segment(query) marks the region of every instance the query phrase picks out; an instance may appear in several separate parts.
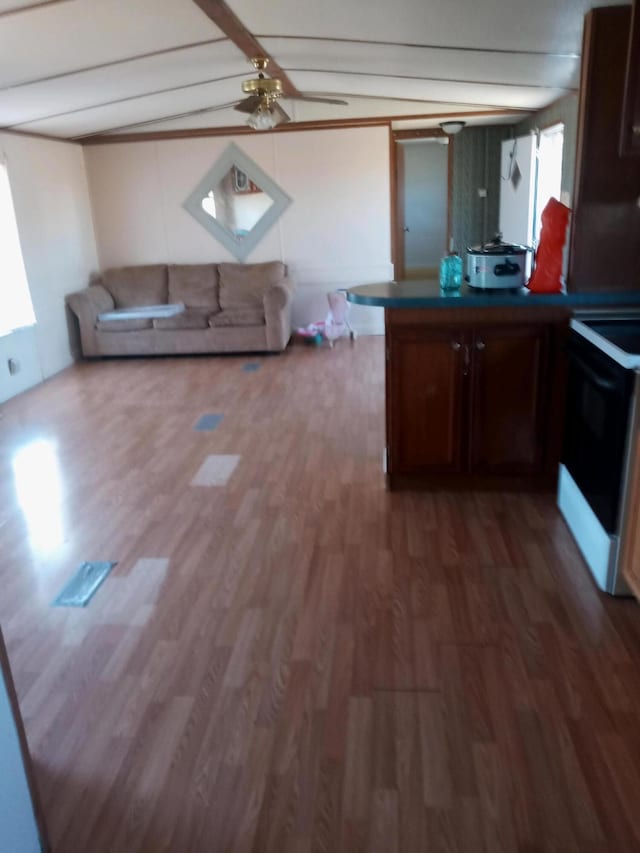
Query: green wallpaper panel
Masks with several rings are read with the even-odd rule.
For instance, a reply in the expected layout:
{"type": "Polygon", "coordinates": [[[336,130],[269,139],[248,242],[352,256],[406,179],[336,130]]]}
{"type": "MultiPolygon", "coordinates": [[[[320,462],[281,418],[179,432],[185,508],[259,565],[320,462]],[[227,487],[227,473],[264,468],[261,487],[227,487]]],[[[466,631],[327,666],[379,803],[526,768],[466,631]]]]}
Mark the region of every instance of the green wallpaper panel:
{"type": "Polygon", "coordinates": [[[509,126],[467,127],[453,138],[453,174],[452,229],[455,249],[463,255],[468,247],[491,239],[498,229],[500,185],[500,160],[501,142],[511,136],[513,128],[509,126]],[[487,190],[487,198],[482,198],[477,194],[480,187],[487,190]]]}

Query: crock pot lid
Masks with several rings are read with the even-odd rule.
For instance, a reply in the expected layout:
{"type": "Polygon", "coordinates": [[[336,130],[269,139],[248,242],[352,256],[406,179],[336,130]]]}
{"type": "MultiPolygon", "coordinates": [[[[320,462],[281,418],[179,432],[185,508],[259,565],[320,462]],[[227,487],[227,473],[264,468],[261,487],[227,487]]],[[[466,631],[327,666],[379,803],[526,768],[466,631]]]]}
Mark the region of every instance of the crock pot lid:
{"type": "Polygon", "coordinates": [[[468,247],[467,251],[474,254],[506,255],[511,254],[519,255],[527,253],[527,247],[520,244],[509,244],[502,241],[502,234],[497,234],[492,240],[482,245],[468,247]]]}

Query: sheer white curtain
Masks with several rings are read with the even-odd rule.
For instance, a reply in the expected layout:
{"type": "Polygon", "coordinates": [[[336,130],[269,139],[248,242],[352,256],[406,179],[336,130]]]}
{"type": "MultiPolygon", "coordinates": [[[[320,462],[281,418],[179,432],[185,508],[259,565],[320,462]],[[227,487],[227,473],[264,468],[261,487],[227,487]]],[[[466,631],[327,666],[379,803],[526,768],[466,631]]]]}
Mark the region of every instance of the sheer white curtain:
{"type": "Polygon", "coordinates": [[[18,328],[34,324],[35,318],[23,260],[8,174],[6,161],[0,156],[0,336],[18,328]]]}

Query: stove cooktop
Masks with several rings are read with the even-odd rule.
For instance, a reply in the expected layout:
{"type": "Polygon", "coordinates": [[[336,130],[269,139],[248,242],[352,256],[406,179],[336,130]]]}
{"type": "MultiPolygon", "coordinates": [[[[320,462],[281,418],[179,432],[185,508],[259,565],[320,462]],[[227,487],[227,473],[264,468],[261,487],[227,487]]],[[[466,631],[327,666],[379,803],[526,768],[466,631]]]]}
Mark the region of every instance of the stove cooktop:
{"type": "Polygon", "coordinates": [[[602,336],[628,354],[633,355],[640,355],[640,318],[636,319],[596,320],[581,320],[586,326],[602,336]]]}
{"type": "Polygon", "coordinates": [[[570,324],[572,328],[604,352],[616,362],[629,369],[640,369],[640,315],[634,314],[629,316],[595,317],[578,317],[573,319],[570,324]]]}

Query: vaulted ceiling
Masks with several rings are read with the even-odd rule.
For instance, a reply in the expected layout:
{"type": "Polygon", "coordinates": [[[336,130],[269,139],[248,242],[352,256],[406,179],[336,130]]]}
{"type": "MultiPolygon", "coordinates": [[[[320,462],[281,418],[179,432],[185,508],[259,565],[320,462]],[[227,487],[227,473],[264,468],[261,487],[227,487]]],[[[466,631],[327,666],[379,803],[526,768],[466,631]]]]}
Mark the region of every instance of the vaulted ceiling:
{"type": "Polygon", "coordinates": [[[344,98],[347,107],[283,99],[283,106],[295,122],[393,117],[402,125],[435,126],[445,117],[462,116],[471,124],[514,120],[514,111],[531,112],[578,88],[583,20],[591,0],[351,0],[226,0],[36,0],[0,0],[0,128],[74,139],[111,134],[244,125],[246,116],[234,110],[244,78],[256,76],[247,59],[257,48],[272,58],[271,73],[284,79],[286,93],[344,98]]]}

